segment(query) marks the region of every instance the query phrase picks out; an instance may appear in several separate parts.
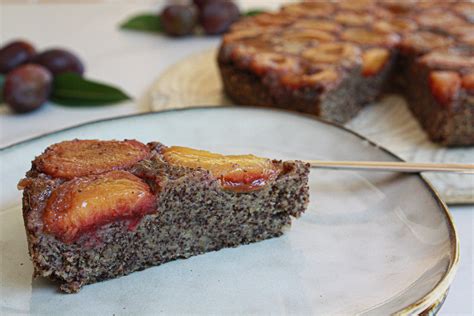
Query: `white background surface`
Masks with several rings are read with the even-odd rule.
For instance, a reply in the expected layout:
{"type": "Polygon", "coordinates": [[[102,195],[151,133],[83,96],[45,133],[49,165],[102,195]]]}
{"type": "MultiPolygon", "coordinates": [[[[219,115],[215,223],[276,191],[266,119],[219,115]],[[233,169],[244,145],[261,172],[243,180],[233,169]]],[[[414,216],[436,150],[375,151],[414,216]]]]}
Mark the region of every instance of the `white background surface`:
{"type": "MultiPolygon", "coordinates": [[[[33,42],[39,50],[49,47],[67,47],[78,53],[86,64],[86,76],[95,79],[118,85],[136,100],[113,106],[92,108],[69,108],[48,104],[39,111],[24,115],[14,115],[4,106],[0,106],[0,147],[5,146],[35,136],[65,127],[96,119],[146,111],[149,107],[149,96],[147,91],[156,77],[169,66],[182,58],[202,50],[217,46],[219,42],[218,38],[204,38],[171,39],[158,35],[119,30],[117,25],[128,16],[142,11],[159,10],[160,5],[154,5],[149,1],[105,1],[101,4],[60,4],[51,0],[49,4],[36,4],[32,0],[30,4],[9,4],[0,1],[0,44],[19,37],[33,42]]],[[[451,206],[461,241],[461,263],[457,275],[445,304],[441,310],[440,315],[474,315],[474,270],[473,265],[474,229],[474,206],[451,206]]],[[[279,5],[274,1],[259,1],[255,0],[242,3],[242,7],[275,7],[279,5]]]]}

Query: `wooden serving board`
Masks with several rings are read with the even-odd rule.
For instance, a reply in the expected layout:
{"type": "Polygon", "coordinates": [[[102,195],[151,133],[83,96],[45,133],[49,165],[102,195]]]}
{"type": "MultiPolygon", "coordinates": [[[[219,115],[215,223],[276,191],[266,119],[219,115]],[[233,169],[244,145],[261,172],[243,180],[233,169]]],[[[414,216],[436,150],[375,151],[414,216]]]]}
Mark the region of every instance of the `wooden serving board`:
{"type": "MultiPolygon", "coordinates": [[[[430,142],[407,107],[404,98],[399,95],[388,95],[377,102],[369,105],[355,118],[349,122],[346,126],[395,153],[407,161],[420,162],[443,162],[474,163],[474,147],[466,148],[445,148],[430,142]]],[[[167,109],[211,105],[220,106],[233,104],[223,92],[217,66],[215,60],[216,50],[209,50],[190,57],[172,66],[163,73],[153,85],[151,91],[152,103],[152,110],[157,111],[167,109]]],[[[472,175],[426,173],[424,175],[435,187],[447,203],[460,204],[474,203],[474,179],[472,175]]]]}

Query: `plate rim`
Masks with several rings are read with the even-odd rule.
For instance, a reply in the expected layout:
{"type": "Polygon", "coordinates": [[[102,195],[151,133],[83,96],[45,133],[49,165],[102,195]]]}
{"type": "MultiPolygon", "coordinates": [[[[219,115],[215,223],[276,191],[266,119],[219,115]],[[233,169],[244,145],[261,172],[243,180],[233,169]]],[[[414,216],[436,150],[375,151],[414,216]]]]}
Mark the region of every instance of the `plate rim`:
{"type": "MultiPolygon", "coordinates": [[[[209,110],[215,111],[233,109],[240,109],[260,111],[278,112],[297,117],[307,118],[342,130],[357,137],[361,140],[379,149],[393,158],[399,161],[406,161],[383,146],[369,139],[355,131],[340,124],[304,113],[296,112],[284,109],[239,105],[237,106],[233,105],[217,106],[200,105],[191,107],[167,109],[156,111],[150,111],[132,114],[115,116],[96,120],[89,121],[64,128],[41,134],[40,135],[16,142],[0,148],[0,154],[18,147],[50,136],[90,125],[111,121],[116,121],[134,117],[146,116],[174,112],[209,110]]],[[[448,291],[449,287],[453,280],[459,265],[459,237],[451,214],[445,202],[441,199],[440,195],[428,180],[421,173],[414,176],[418,177],[431,194],[445,215],[449,225],[449,237],[451,245],[451,252],[453,255],[453,259],[448,269],[439,282],[423,297],[393,314],[397,315],[404,315],[422,311],[434,304],[448,291]]]]}

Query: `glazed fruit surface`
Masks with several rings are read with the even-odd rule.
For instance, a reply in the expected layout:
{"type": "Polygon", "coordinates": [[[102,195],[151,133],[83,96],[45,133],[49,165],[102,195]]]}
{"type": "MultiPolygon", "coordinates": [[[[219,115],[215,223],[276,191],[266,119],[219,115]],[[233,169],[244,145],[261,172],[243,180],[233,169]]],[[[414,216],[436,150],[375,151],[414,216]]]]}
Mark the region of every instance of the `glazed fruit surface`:
{"type": "Polygon", "coordinates": [[[54,177],[69,179],[76,177],[98,174],[114,170],[125,169],[148,156],[150,152],[147,146],[135,140],[115,141],[79,140],[73,140],[71,141],[66,141],[52,145],[41,155],[36,158],[34,162],[38,170],[54,177]]]}
{"type": "Polygon", "coordinates": [[[248,192],[259,189],[265,185],[270,180],[274,179],[279,174],[279,169],[269,159],[257,157],[253,155],[223,155],[185,147],[173,146],[164,149],[162,153],[165,159],[168,163],[190,168],[201,168],[210,171],[212,175],[220,180],[224,188],[240,192],[248,192]]]}
{"type": "Polygon", "coordinates": [[[149,187],[144,181],[128,172],[124,171],[112,171],[104,174],[77,178],[62,184],[54,190],[48,200],[43,217],[45,232],[53,234],[66,242],[74,241],[80,234],[116,220],[137,218],[153,211],[155,202],[155,198],[149,187]]]}

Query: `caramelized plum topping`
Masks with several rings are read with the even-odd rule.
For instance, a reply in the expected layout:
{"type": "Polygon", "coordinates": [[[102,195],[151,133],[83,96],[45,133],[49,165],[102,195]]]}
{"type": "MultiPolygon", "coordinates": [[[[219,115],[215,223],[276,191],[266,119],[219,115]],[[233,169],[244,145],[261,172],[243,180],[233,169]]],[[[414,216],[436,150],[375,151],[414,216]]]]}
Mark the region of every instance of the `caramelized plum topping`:
{"type": "Polygon", "coordinates": [[[399,32],[414,31],[417,27],[416,23],[407,19],[403,19],[399,18],[400,19],[392,19],[387,21],[383,20],[376,21],[373,25],[375,30],[382,32],[399,32]]]}
{"type": "Polygon", "coordinates": [[[418,22],[423,26],[438,29],[447,29],[447,30],[451,27],[464,24],[465,23],[462,18],[457,15],[446,10],[441,8],[437,8],[425,12],[417,17],[418,22]]]}
{"type": "Polygon", "coordinates": [[[329,32],[336,32],[341,30],[341,26],[338,24],[332,21],[319,19],[314,19],[310,20],[298,20],[293,23],[292,28],[295,29],[308,29],[312,30],[312,29],[324,31],[329,32]]]}
{"type": "Polygon", "coordinates": [[[263,74],[269,71],[274,70],[278,70],[284,72],[293,72],[299,70],[299,65],[298,60],[291,56],[287,56],[282,54],[268,52],[267,54],[262,52],[254,56],[253,60],[250,64],[251,69],[258,74],[263,74]]]}
{"type": "Polygon", "coordinates": [[[407,33],[401,42],[401,46],[402,50],[407,51],[412,51],[416,53],[424,53],[436,48],[440,48],[449,46],[453,41],[451,38],[430,32],[424,31],[417,32],[407,33]]]}
{"type": "Polygon", "coordinates": [[[258,36],[259,35],[263,32],[269,30],[264,30],[263,28],[254,26],[253,27],[249,27],[241,30],[233,31],[228,33],[223,36],[223,42],[226,43],[238,40],[246,39],[258,36]]]}
{"type": "MultiPolygon", "coordinates": [[[[252,18],[251,21],[257,25],[261,27],[276,27],[285,25],[289,23],[288,16],[284,14],[280,13],[262,13],[252,18]]],[[[242,22],[236,22],[239,23],[244,23],[246,22],[245,18],[242,22]]]]}
{"type": "Polygon", "coordinates": [[[383,68],[389,59],[390,57],[390,53],[388,49],[382,48],[373,48],[364,52],[362,56],[363,63],[362,68],[362,76],[373,76],[379,73],[383,68]]]}
{"type": "Polygon", "coordinates": [[[137,162],[145,158],[149,155],[149,150],[147,146],[135,140],[115,141],[83,140],[73,140],[58,143],[51,146],[42,154],[35,159],[34,164],[38,170],[52,176],[66,179],[95,174],[100,174],[108,171],[128,168],[137,162]]]}
{"type": "Polygon", "coordinates": [[[324,2],[304,2],[302,3],[298,3],[288,4],[282,7],[282,11],[286,13],[291,15],[302,16],[310,16],[314,17],[319,16],[326,16],[330,15],[334,11],[334,7],[332,3],[324,2]]]}
{"type": "Polygon", "coordinates": [[[473,2],[465,1],[460,1],[460,2],[454,5],[454,9],[457,13],[461,15],[471,23],[474,23],[474,4],[473,2]]]}
{"type": "Polygon", "coordinates": [[[304,70],[304,73],[300,74],[290,73],[285,75],[280,79],[282,83],[294,89],[298,89],[302,87],[312,86],[313,87],[320,87],[324,89],[329,89],[339,83],[342,77],[337,69],[333,67],[325,65],[320,66],[319,64],[315,67],[311,67],[304,70]]]}
{"type": "Polygon", "coordinates": [[[414,0],[407,0],[403,1],[395,0],[388,0],[386,1],[380,2],[380,4],[391,12],[397,14],[406,13],[410,11],[416,3],[418,1],[414,0]]]}
{"type": "Polygon", "coordinates": [[[457,72],[453,71],[432,71],[429,76],[429,85],[432,93],[434,97],[441,105],[445,106],[449,106],[452,100],[454,100],[458,94],[461,84],[461,80],[460,76],[457,72]]]}
{"type": "Polygon", "coordinates": [[[218,178],[225,189],[237,192],[248,192],[257,190],[261,188],[269,182],[277,177],[280,171],[271,160],[250,155],[223,155],[185,147],[173,146],[164,149],[162,153],[164,160],[171,164],[191,168],[200,168],[209,171],[214,177],[218,178]]]}
{"type": "Polygon", "coordinates": [[[349,66],[353,64],[358,62],[360,57],[360,49],[356,46],[352,44],[348,43],[323,43],[319,45],[307,49],[302,52],[302,57],[307,59],[314,63],[333,64],[340,64],[344,66],[349,66]]]}
{"type": "Polygon", "coordinates": [[[463,35],[469,35],[474,34],[474,24],[468,24],[470,25],[466,25],[454,26],[448,30],[450,34],[458,35],[462,36],[463,35]]]}
{"type": "Polygon", "coordinates": [[[399,36],[394,33],[387,33],[375,31],[371,31],[364,28],[348,28],[341,34],[341,38],[345,40],[357,43],[364,45],[380,45],[388,47],[392,47],[399,42],[399,36]]]}
{"type": "Polygon", "coordinates": [[[347,10],[351,10],[360,12],[366,10],[374,5],[374,1],[372,0],[354,0],[350,1],[342,1],[338,2],[338,4],[339,8],[347,10]]]}
{"type": "Polygon", "coordinates": [[[474,72],[466,74],[462,77],[462,84],[463,88],[467,90],[470,93],[474,93],[474,72]]]}
{"type": "Polygon", "coordinates": [[[104,174],[78,178],[65,182],[53,191],[47,203],[43,217],[44,231],[67,243],[73,242],[83,233],[117,220],[130,219],[136,219],[154,210],[155,198],[147,184],[137,177],[126,171],[113,171],[104,174]]]}
{"type": "Polygon", "coordinates": [[[304,85],[309,85],[307,84],[313,85],[317,84],[326,85],[330,85],[336,83],[340,78],[339,72],[335,69],[331,67],[327,67],[329,68],[322,69],[318,71],[314,71],[312,74],[311,72],[304,74],[301,78],[301,80],[304,85]]]}
{"type": "Polygon", "coordinates": [[[358,12],[346,11],[341,11],[335,15],[335,21],[336,21],[344,25],[351,26],[362,26],[370,23],[373,21],[373,17],[371,15],[363,13],[358,12]]]}
{"type": "Polygon", "coordinates": [[[451,48],[453,49],[440,50],[429,53],[420,58],[420,62],[423,64],[433,68],[454,70],[466,68],[474,68],[474,53],[468,50],[463,50],[457,49],[451,48]]]}
{"type": "Polygon", "coordinates": [[[304,42],[314,41],[315,42],[327,42],[332,41],[336,38],[331,33],[324,31],[316,29],[309,29],[295,30],[291,29],[283,33],[282,36],[285,40],[304,42]]]}

